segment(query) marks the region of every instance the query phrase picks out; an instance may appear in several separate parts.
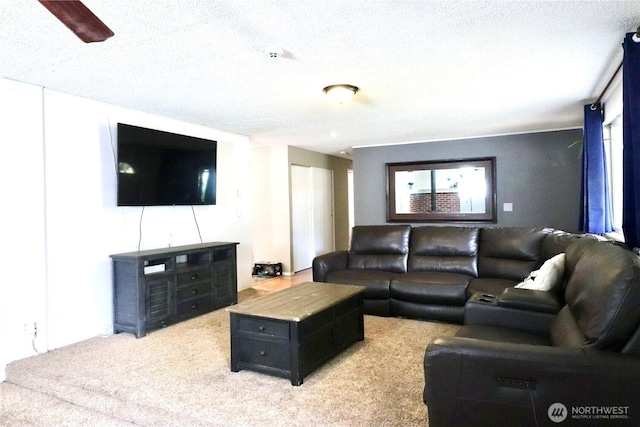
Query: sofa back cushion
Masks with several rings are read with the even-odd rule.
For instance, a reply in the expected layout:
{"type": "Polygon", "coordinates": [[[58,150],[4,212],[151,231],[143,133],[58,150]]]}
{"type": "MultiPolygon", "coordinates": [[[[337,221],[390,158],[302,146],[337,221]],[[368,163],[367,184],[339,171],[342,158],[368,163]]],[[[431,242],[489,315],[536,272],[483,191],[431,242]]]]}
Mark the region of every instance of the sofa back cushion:
{"type": "Polygon", "coordinates": [[[408,263],[409,272],[418,271],[448,272],[468,275],[478,277],[477,261],[479,229],[470,227],[440,226],[423,226],[413,228],[410,241],[410,251],[408,263]]]}
{"type": "Polygon", "coordinates": [[[540,267],[543,261],[541,254],[542,244],[546,236],[553,231],[548,228],[525,228],[496,227],[492,228],[481,228],[480,233],[478,268],[479,277],[487,277],[508,279],[520,282],[532,271],[540,267]]]}
{"type": "MultiPolygon", "coordinates": [[[[603,350],[619,351],[624,348],[640,324],[640,258],[626,248],[607,242],[597,242],[588,246],[576,265],[566,286],[565,299],[572,314],[583,335],[583,346],[603,350]]],[[[554,325],[552,325],[552,337],[554,332],[554,325]]]]}
{"type": "Polygon", "coordinates": [[[583,238],[597,239],[594,236],[587,234],[570,233],[558,230],[555,230],[544,237],[541,254],[543,261],[552,258],[552,257],[561,253],[565,253],[568,247],[572,244],[583,238]]]}
{"type": "Polygon", "coordinates": [[[590,246],[597,243],[599,241],[593,236],[586,236],[578,240],[569,245],[565,250],[565,285],[573,273],[578,262],[590,246]]]}
{"type": "Polygon", "coordinates": [[[352,230],[351,246],[348,258],[348,269],[356,269],[379,270],[401,273],[407,272],[407,261],[409,250],[409,242],[411,226],[407,225],[390,225],[388,226],[355,226],[352,230]]]}

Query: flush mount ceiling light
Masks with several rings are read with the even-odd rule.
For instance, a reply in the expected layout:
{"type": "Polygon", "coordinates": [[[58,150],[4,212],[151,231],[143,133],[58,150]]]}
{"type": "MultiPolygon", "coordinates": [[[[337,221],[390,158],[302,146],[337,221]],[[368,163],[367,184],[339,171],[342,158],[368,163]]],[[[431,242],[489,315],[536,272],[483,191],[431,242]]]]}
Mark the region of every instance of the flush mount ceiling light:
{"type": "Polygon", "coordinates": [[[358,87],[352,85],[344,84],[339,84],[335,85],[331,85],[324,88],[323,90],[331,101],[338,103],[343,103],[349,100],[358,91],[358,87]]]}

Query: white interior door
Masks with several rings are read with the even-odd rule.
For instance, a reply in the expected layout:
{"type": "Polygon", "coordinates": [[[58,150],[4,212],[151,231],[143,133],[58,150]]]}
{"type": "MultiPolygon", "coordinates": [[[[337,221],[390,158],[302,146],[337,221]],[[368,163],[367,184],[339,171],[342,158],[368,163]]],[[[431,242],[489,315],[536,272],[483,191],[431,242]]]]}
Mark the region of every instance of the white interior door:
{"type": "Polygon", "coordinates": [[[312,172],[312,178],[313,194],[312,192],[314,256],[324,254],[334,250],[334,220],[333,197],[333,170],[318,168],[311,168],[312,172]]]}
{"type": "Polygon", "coordinates": [[[315,256],[333,251],[335,246],[334,229],[333,194],[333,171],[320,168],[292,165],[291,169],[292,189],[292,245],[293,271],[295,272],[311,268],[313,259],[315,256]]]}
{"type": "Polygon", "coordinates": [[[293,271],[295,272],[310,268],[312,264],[313,256],[313,224],[312,183],[311,168],[297,165],[291,165],[292,209],[292,241],[293,263],[293,271]]]}
{"type": "Polygon", "coordinates": [[[353,174],[353,170],[348,170],[348,203],[349,215],[348,214],[349,221],[349,237],[348,241],[351,242],[351,236],[352,230],[355,224],[354,215],[354,187],[353,174]]]}

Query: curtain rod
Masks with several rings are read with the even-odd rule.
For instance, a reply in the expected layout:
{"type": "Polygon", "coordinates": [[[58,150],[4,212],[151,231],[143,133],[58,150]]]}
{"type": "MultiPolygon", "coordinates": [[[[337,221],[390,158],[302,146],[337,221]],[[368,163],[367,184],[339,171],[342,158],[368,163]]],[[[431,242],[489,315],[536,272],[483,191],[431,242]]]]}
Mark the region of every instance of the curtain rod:
{"type": "MultiPolygon", "coordinates": [[[[623,64],[622,60],[620,64],[599,96],[595,102],[591,104],[590,108],[594,111],[597,107],[596,106],[601,100],[604,95],[615,78],[622,68],[623,64]]],[[[639,26],[633,38],[634,42],[640,42],[640,26],[639,26]]]]}
{"type": "Polygon", "coordinates": [[[590,110],[596,110],[596,106],[601,100],[604,95],[613,81],[622,68],[623,64],[623,62],[622,61],[614,73],[601,93],[595,102],[591,104],[590,108],[592,109],[590,110]]]}

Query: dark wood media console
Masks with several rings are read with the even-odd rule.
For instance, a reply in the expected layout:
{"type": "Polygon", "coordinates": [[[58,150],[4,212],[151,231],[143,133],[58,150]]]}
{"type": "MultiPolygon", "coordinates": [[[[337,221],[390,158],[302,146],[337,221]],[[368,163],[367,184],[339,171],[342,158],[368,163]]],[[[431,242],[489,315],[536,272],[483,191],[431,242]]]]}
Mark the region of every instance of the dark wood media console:
{"type": "Polygon", "coordinates": [[[131,332],[138,338],[145,336],[148,331],[160,328],[227,306],[237,303],[237,278],[236,243],[213,242],[111,255],[113,266],[114,288],[114,333],[131,332]]]}

